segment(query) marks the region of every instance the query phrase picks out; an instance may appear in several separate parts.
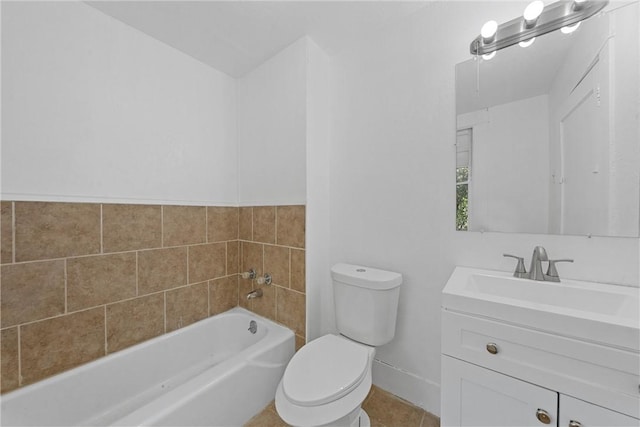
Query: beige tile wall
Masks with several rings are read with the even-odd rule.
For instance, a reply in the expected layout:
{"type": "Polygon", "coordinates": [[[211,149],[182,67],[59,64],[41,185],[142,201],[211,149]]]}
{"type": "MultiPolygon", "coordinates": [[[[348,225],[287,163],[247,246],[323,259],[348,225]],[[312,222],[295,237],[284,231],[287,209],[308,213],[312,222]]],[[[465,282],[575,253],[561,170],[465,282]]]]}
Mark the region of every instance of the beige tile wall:
{"type": "Polygon", "coordinates": [[[278,206],[250,208],[2,201],[1,205],[0,268],[0,392],[6,392],[47,377],[227,310],[239,304],[296,330],[298,346],[304,342],[305,310],[304,277],[304,206],[278,206]],[[264,286],[265,297],[247,303],[245,293],[259,285],[239,278],[238,272],[249,264],[261,272],[271,272],[274,276],[275,286],[264,286]]]}
{"type": "Polygon", "coordinates": [[[239,231],[241,254],[240,266],[242,271],[247,271],[252,267],[260,276],[268,272],[272,277],[272,285],[258,285],[247,279],[239,278],[240,305],[295,330],[297,348],[301,347],[305,341],[306,310],[305,295],[305,206],[262,206],[260,207],[240,207],[239,212],[239,231]],[[257,287],[263,290],[263,297],[247,301],[246,294],[257,287]]]}

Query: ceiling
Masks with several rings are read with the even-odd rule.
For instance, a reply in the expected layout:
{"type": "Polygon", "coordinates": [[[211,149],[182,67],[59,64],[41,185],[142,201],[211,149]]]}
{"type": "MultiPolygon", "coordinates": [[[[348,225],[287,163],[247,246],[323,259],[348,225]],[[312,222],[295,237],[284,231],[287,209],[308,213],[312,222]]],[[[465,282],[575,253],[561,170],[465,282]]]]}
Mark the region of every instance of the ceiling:
{"type": "Polygon", "coordinates": [[[427,5],[427,1],[144,1],[89,1],[87,4],[233,77],[240,77],[301,37],[308,35],[329,55],[335,54],[350,40],[364,37],[367,33],[379,30],[427,5]]]}

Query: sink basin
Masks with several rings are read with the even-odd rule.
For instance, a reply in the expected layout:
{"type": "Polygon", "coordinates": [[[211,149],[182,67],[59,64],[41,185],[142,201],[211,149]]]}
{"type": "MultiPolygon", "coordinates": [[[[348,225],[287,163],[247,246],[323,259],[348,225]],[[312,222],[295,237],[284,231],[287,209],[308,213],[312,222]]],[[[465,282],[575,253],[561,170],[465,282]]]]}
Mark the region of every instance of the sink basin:
{"type": "Polygon", "coordinates": [[[640,352],[640,288],[572,280],[564,280],[560,283],[536,281],[512,277],[511,273],[463,267],[456,267],[443,291],[443,309],[478,315],[541,330],[640,352]]]}

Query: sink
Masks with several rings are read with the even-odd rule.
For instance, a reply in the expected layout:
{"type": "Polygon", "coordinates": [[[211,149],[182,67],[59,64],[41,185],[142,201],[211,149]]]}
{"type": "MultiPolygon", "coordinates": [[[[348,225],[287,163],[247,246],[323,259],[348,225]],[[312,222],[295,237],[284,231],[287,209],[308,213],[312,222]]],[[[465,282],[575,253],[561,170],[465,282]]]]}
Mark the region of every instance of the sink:
{"type": "Polygon", "coordinates": [[[640,352],[640,288],[582,281],[564,280],[560,283],[536,281],[513,277],[511,273],[464,267],[456,267],[443,291],[443,309],[483,316],[531,328],[640,352]]]}

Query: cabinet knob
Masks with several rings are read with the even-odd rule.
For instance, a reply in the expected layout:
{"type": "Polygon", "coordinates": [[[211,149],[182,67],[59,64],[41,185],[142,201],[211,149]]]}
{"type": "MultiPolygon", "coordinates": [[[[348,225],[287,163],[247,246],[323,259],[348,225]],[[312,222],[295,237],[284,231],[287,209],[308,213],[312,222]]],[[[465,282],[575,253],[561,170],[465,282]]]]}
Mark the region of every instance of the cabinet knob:
{"type": "Polygon", "coordinates": [[[570,420],[568,427],[582,427],[582,424],[579,422],[574,420],[570,420]]]}
{"type": "Polygon", "coordinates": [[[536,412],[536,416],[539,421],[544,424],[550,424],[551,422],[551,418],[547,411],[546,411],[542,409],[538,409],[536,412]]]}
{"type": "Polygon", "coordinates": [[[497,354],[499,350],[497,344],[493,343],[488,343],[486,346],[486,350],[490,353],[495,355],[496,354],[497,354]]]}

